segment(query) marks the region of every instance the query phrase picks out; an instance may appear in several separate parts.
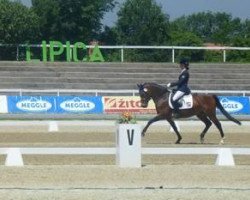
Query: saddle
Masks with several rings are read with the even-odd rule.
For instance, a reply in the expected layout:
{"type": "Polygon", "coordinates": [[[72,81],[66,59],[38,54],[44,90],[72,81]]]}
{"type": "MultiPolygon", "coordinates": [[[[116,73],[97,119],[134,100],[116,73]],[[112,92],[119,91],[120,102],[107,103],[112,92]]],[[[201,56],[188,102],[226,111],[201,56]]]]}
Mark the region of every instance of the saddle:
{"type": "MultiPolygon", "coordinates": [[[[193,107],[193,98],[192,94],[187,94],[189,95],[184,95],[183,97],[178,100],[178,102],[180,105],[179,109],[181,110],[184,109],[189,109],[193,107]]],[[[174,94],[172,91],[169,96],[169,100],[168,98],[170,108],[174,109],[173,108],[172,101],[171,102],[172,97],[174,94]]]]}

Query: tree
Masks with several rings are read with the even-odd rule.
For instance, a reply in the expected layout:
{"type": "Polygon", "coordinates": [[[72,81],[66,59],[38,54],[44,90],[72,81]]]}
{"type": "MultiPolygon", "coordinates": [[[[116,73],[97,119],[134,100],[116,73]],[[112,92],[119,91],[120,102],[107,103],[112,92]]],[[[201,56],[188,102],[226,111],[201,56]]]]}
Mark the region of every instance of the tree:
{"type": "MultiPolygon", "coordinates": [[[[117,40],[118,44],[129,45],[162,45],[167,44],[170,38],[169,33],[169,17],[163,13],[161,7],[156,4],[155,0],[143,0],[145,1],[137,0],[127,0],[123,5],[118,13],[118,20],[116,24],[117,34],[117,40]]],[[[154,50],[126,50],[126,60],[134,61],[159,61],[167,58],[166,52],[162,51],[158,52],[154,50]]]]}
{"type": "MultiPolygon", "coordinates": [[[[194,33],[188,32],[182,32],[172,31],[171,34],[171,45],[176,46],[202,46],[203,44],[202,40],[196,35],[194,33]]],[[[179,59],[182,57],[188,58],[192,61],[198,61],[202,60],[204,55],[204,51],[200,50],[178,50],[176,54],[176,58],[179,59]]]]}
{"type": "MultiPolygon", "coordinates": [[[[228,51],[227,55],[227,59],[228,61],[241,62],[250,62],[250,53],[249,49],[248,51],[237,50],[239,51],[233,50],[235,51],[228,51]]],[[[232,42],[232,46],[241,47],[250,47],[250,37],[235,37],[232,42]]]]}
{"type": "MultiPolygon", "coordinates": [[[[7,44],[12,44],[12,46],[1,47],[0,52],[0,60],[12,60],[16,59],[17,49],[16,45],[20,44],[31,43],[36,43],[39,37],[40,29],[38,17],[32,10],[18,2],[12,2],[8,0],[0,0],[0,43],[7,44]]],[[[24,50],[18,53],[20,54],[24,55],[24,50]]]]}
{"type": "Polygon", "coordinates": [[[239,18],[232,18],[231,14],[216,12],[218,13],[206,12],[202,12],[194,14],[187,16],[183,16],[177,19],[172,23],[172,27],[175,31],[186,32],[191,32],[195,34],[203,40],[203,42],[209,42],[223,44],[230,44],[231,39],[238,35],[239,35],[242,30],[242,26],[241,21],[239,18]]]}
{"type": "Polygon", "coordinates": [[[59,24],[59,18],[58,20],[59,12],[59,2],[54,0],[32,0],[32,8],[35,13],[39,16],[39,21],[41,28],[41,36],[40,41],[43,40],[56,40],[59,34],[60,34],[60,30],[58,29],[57,24],[59,24]]]}
{"type": "Polygon", "coordinates": [[[18,2],[12,2],[8,0],[0,0],[0,43],[15,44],[23,44],[29,42],[36,42],[39,35],[39,24],[38,17],[32,10],[18,2]]]}
{"type": "Polygon", "coordinates": [[[159,45],[166,44],[169,40],[169,17],[163,13],[161,7],[157,5],[154,0],[146,0],[142,1],[138,0],[127,0],[122,7],[118,13],[117,32],[118,30],[118,41],[120,44],[133,45],[159,45]]]}
{"type": "Polygon", "coordinates": [[[241,33],[240,36],[240,37],[245,38],[250,38],[250,19],[246,19],[243,23],[243,31],[239,32],[241,33]]]}
{"type": "Polygon", "coordinates": [[[106,12],[110,10],[114,7],[115,0],[51,0],[32,0],[32,6],[34,10],[40,17],[41,24],[42,28],[42,39],[49,40],[59,40],[63,42],[68,41],[74,42],[77,41],[81,41],[86,43],[97,37],[100,32],[102,27],[101,20],[106,12]]]}

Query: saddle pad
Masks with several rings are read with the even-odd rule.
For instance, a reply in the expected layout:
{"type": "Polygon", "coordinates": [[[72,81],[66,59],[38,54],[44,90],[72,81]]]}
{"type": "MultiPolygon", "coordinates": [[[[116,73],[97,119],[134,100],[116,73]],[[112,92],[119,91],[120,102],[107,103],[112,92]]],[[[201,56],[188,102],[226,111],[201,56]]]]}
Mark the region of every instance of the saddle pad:
{"type": "MultiPolygon", "coordinates": [[[[192,94],[188,94],[190,95],[185,95],[177,102],[181,103],[181,107],[178,109],[189,109],[193,107],[193,99],[192,94]]],[[[171,101],[172,95],[173,94],[169,95],[169,105],[173,110],[173,106],[171,101]]]]}

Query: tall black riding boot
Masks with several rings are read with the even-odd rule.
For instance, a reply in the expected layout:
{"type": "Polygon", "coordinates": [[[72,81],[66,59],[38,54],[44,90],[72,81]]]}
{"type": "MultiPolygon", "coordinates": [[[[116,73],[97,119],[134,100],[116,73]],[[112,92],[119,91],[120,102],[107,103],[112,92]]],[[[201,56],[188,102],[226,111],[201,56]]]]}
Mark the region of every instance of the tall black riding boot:
{"type": "Polygon", "coordinates": [[[173,105],[174,109],[173,107],[173,117],[177,118],[181,117],[180,116],[179,103],[178,102],[174,102],[173,105]]]}

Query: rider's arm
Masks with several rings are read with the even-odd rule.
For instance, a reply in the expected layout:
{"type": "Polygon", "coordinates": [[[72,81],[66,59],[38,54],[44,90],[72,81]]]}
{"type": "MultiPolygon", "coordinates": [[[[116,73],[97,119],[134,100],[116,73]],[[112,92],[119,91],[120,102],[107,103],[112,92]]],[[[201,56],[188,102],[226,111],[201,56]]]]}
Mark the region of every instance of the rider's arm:
{"type": "Polygon", "coordinates": [[[183,84],[183,82],[187,81],[188,79],[188,74],[186,73],[184,74],[182,74],[179,80],[175,82],[170,83],[170,87],[179,86],[183,84]]]}

